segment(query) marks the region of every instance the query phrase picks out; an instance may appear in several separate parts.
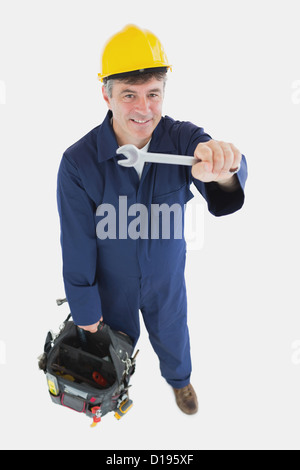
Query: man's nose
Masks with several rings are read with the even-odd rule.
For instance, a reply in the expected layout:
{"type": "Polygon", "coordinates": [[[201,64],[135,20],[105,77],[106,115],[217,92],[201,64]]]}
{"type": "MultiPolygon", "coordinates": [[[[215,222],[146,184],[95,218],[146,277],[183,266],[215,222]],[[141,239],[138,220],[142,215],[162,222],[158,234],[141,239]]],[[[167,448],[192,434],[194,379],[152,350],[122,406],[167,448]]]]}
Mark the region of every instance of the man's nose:
{"type": "Polygon", "coordinates": [[[146,96],[144,97],[140,97],[137,103],[136,104],[136,110],[140,112],[140,113],[145,115],[148,113],[150,105],[148,98],[146,96]]]}

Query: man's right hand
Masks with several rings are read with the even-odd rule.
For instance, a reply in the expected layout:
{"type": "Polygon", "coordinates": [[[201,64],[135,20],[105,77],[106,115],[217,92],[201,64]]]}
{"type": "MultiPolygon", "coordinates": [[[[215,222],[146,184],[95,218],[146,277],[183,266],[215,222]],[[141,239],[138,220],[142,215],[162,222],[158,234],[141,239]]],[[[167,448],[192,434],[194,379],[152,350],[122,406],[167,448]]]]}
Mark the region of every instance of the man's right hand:
{"type": "Polygon", "coordinates": [[[98,321],[97,323],[90,325],[82,326],[78,325],[78,327],[84,330],[92,333],[96,333],[98,329],[98,326],[101,320],[102,321],[103,321],[103,317],[101,317],[100,321],[98,321]]]}

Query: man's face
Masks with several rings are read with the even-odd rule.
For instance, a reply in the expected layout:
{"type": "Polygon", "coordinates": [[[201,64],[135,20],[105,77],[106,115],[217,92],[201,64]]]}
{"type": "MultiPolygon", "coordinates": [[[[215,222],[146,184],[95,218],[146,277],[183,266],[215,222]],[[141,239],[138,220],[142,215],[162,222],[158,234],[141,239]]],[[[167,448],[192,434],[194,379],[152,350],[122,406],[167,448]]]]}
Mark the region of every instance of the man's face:
{"type": "Polygon", "coordinates": [[[102,88],[103,96],[113,114],[113,128],[119,145],[133,144],[139,148],[144,147],[151,137],[154,130],[161,119],[164,90],[164,82],[154,78],[145,83],[130,85],[118,80],[114,80],[111,99],[109,98],[104,87],[102,88]]]}

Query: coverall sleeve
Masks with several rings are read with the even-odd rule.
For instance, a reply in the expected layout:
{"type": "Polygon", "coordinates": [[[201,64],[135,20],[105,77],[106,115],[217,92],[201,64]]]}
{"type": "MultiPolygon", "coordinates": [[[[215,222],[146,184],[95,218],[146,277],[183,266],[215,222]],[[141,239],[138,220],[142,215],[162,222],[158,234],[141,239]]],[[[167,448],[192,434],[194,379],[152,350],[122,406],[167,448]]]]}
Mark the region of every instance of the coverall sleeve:
{"type": "MultiPolygon", "coordinates": [[[[207,202],[209,212],[215,216],[224,216],[235,212],[243,206],[245,197],[244,190],[248,173],[247,168],[247,163],[244,155],[242,155],[242,159],[240,169],[236,175],[238,179],[239,187],[235,191],[231,192],[224,191],[216,182],[204,183],[190,175],[190,183],[194,183],[195,186],[205,199],[207,202]]],[[[190,138],[187,150],[187,155],[194,155],[194,152],[197,146],[200,142],[206,142],[212,139],[210,136],[204,132],[203,128],[194,126],[189,130],[191,131],[190,138]]]]}
{"type": "Polygon", "coordinates": [[[84,326],[93,324],[99,321],[102,315],[101,302],[96,277],[97,253],[97,244],[93,202],[89,197],[82,184],[78,171],[74,162],[64,154],[59,167],[57,185],[57,200],[61,229],[61,240],[63,267],[63,277],[66,295],[73,319],[75,324],[84,326]]]}

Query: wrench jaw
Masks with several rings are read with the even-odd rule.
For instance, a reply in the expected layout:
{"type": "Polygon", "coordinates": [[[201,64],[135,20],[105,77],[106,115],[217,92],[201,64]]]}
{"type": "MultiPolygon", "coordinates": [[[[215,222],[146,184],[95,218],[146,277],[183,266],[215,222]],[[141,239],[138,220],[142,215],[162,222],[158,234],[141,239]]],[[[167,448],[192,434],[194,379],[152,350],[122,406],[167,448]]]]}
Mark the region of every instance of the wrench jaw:
{"type": "Polygon", "coordinates": [[[138,150],[134,145],[130,144],[126,144],[118,148],[116,152],[117,154],[121,154],[125,156],[127,160],[119,160],[118,163],[120,166],[127,167],[131,167],[135,165],[138,161],[140,157],[138,151],[138,150]]]}

